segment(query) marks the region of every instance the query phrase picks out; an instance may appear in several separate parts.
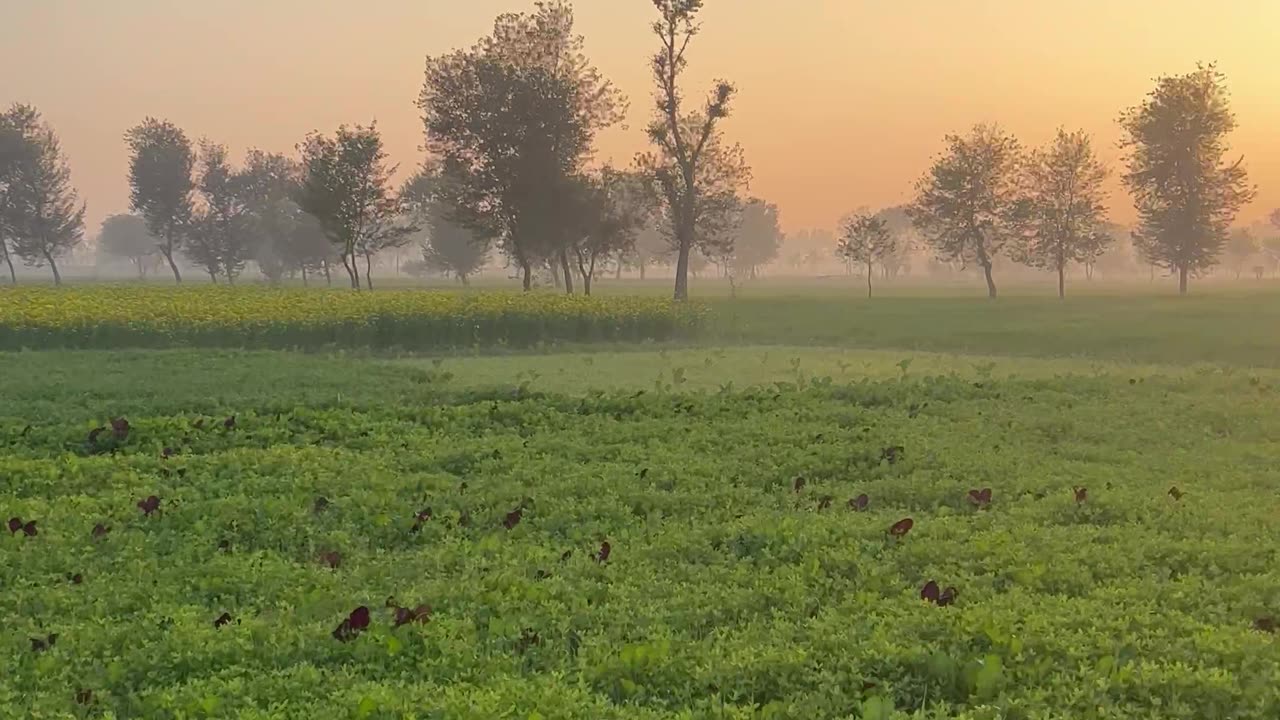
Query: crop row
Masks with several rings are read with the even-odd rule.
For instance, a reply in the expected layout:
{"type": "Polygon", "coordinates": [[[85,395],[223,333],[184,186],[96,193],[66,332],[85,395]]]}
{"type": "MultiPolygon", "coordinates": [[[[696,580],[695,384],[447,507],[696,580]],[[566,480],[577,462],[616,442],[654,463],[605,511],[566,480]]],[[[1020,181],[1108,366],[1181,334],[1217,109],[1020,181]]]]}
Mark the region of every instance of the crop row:
{"type": "Polygon", "coordinates": [[[139,348],[192,347],[297,348],[346,347],[421,350],[570,343],[659,341],[690,337],[703,324],[703,309],[656,298],[598,298],[541,294],[485,293],[470,294],[403,290],[359,293],[342,291],[224,287],[177,288],[126,286],[96,286],[72,288],[21,288],[0,290],[0,350],[31,348],[139,348]]]}

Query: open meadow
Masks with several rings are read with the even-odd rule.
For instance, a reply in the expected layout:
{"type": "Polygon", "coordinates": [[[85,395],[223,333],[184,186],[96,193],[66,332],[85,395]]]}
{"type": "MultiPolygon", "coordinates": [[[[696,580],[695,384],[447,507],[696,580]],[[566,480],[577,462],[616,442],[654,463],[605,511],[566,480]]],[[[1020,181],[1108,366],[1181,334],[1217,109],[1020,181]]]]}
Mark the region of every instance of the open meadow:
{"type": "Polygon", "coordinates": [[[542,294],[229,290],[83,286],[0,290],[0,513],[10,524],[0,537],[0,716],[19,718],[851,718],[855,719],[1280,718],[1280,293],[1264,286],[1183,297],[1099,291],[1062,300],[1013,293],[994,302],[943,292],[862,300],[850,289],[761,284],[678,307],[638,287],[587,300],[542,294]]]}

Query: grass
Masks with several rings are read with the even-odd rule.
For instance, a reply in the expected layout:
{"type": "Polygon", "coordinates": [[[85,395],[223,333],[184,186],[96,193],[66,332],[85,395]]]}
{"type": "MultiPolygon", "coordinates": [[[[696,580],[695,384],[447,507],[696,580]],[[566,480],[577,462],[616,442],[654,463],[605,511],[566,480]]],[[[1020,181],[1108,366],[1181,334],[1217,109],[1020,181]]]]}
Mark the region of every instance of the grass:
{"type": "Polygon", "coordinates": [[[682,718],[1272,718],[1280,716],[1280,644],[1264,622],[1280,615],[1280,507],[1275,503],[1279,381],[1272,336],[1242,343],[1235,333],[1277,313],[1277,297],[1004,299],[995,304],[929,298],[862,301],[784,293],[713,301],[715,337],[696,347],[610,346],[537,354],[419,356],[362,350],[341,354],[220,350],[0,352],[0,512],[38,523],[38,535],[0,533],[0,613],[11,620],[0,644],[0,717],[682,718]],[[332,634],[360,605],[372,609],[369,628],[345,643],[332,634]],[[429,621],[396,628],[389,604],[432,607],[429,621]],[[927,580],[959,589],[958,601],[943,608],[919,598],[927,580]],[[88,431],[122,415],[131,423],[124,440],[88,431]],[[991,487],[991,507],[975,508],[968,491],[991,487]],[[885,531],[906,517],[914,527],[898,540],[885,531]],[[155,494],[161,510],[147,517],[136,504],[155,494]],[[96,542],[90,531],[98,522],[112,529],[96,542]],[[865,512],[847,505],[866,493],[865,512]]]}

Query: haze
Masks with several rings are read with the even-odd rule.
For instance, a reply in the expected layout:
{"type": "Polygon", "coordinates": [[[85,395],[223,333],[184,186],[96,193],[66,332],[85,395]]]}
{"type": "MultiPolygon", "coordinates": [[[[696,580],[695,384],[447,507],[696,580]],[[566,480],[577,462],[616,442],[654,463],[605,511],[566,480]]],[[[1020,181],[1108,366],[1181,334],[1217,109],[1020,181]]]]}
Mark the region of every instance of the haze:
{"type": "MultiPolygon", "coordinates": [[[[1266,0],[1242,0],[1212,4],[1192,0],[1056,3],[999,1],[886,3],[845,0],[736,0],[708,3],[686,86],[693,92],[715,76],[734,80],[741,92],[725,133],[745,146],[754,175],[751,191],[780,205],[784,229],[831,227],[850,208],[903,203],[945,133],[963,131],[978,121],[997,121],[1032,146],[1046,141],[1059,125],[1091,132],[1104,159],[1116,164],[1117,112],[1142,100],[1156,75],[1187,72],[1199,61],[1217,61],[1227,78],[1240,128],[1231,138],[1233,150],[1244,155],[1259,197],[1238,219],[1245,225],[1280,203],[1280,82],[1275,73],[1280,57],[1274,41],[1280,6],[1266,0]]],[[[488,31],[497,13],[528,10],[525,0],[379,0],[362,4],[329,0],[225,0],[204,4],[147,0],[0,0],[0,98],[35,104],[60,134],[82,196],[88,200],[91,229],[107,214],[127,211],[127,155],[121,134],[148,114],[170,119],[190,133],[227,143],[237,157],[248,147],[288,151],[310,130],[377,119],[393,158],[405,169],[421,161],[422,127],[414,101],[421,87],[424,56],[467,45],[488,31]]],[[[651,4],[646,0],[579,0],[575,10],[592,59],[630,97],[630,122],[602,136],[597,157],[626,165],[645,144],[641,128],[650,111],[651,4]]],[[[1127,222],[1133,215],[1127,195],[1117,189],[1111,200],[1113,218],[1127,222]]]]}

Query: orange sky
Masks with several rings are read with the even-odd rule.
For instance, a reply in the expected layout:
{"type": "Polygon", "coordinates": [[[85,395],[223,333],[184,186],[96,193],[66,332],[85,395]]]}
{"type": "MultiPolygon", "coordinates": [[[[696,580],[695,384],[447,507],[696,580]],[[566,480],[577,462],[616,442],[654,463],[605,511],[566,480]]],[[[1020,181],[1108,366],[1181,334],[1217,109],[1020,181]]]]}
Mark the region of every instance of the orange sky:
{"type": "MultiPolygon", "coordinates": [[[[1055,3],[1030,0],[707,0],[704,32],[695,40],[686,88],[699,95],[713,76],[731,78],[742,90],[725,130],[745,147],[755,176],[751,192],[780,204],[785,228],[830,227],[849,208],[902,203],[946,133],[965,129],[977,121],[998,121],[1031,145],[1046,141],[1058,125],[1089,130],[1105,158],[1116,159],[1118,111],[1141,100],[1156,75],[1189,71],[1197,60],[1216,60],[1228,78],[1240,124],[1232,146],[1245,157],[1260,198],[1241,218],[1250,222],[1280,202],[1280,3],[1275,0],[1085,0],[1055,3]]],[[[529,0],[0,0],[0,105],[20,100],[37,105],[60,133],[94,226],[104,215],[127,209],[126,153],[121,134],[147,114],[170,118],[190,133],[229,144],[238,157],[246,147],[288,151],[309,130],[378,119],[392,156],[407,168],[419,161],[423,134],[414,101],[420,88],[423,57],[474,42],[499,12],[529,8],[529,0]]],[[[629,125],[601,137],[599,157],[626,164],[644,143],[642,127],[650,112],[647,58],[654,45],[647,28],[653,11],[649,0],[578,0],[578,24],[596,64],[628,94],[632,105],[629,125]]],[[[1111,200],[1117,220],[1133,216],[1127,197],[1117,191],[1111,200]]]]}

